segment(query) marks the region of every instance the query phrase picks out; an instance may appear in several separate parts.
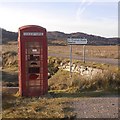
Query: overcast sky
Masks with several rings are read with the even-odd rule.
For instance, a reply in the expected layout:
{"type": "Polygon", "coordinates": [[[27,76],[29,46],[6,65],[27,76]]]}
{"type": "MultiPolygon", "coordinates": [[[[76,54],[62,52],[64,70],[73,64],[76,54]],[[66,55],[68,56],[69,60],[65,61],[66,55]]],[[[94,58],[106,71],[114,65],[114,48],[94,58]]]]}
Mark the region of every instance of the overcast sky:
{"type": "Polygon", "coordinates": [[[43,2],[36,0],[33,1],[35,2],[27,2],[27,0],[23,2],[14,2],[14,0],[11,0],[11,2],[7,2],[7,0],[3,0],[5,1],[3,3],[2,0],[0,2],[0,17],[1,15],[0,23],[0,27],[4,28],[7,30],[17,32],[19,27],[20,27],[24,25],[39,25],[46,28],[48,32],[49,31],[59,31],[67,33],[78,32],[83,32],[85,33],[97,35],[105,37],[117,37],[118,35],[118,5],[117,1],[109,0],[110,1],[104,0],[106,2],[101,2],[94,0],[88,0],[90,1],[84,0],[78,0],[81,2],[75,1],[77,2],[66,2],[55,2],[55,0],[50,2],[43,2]]]}

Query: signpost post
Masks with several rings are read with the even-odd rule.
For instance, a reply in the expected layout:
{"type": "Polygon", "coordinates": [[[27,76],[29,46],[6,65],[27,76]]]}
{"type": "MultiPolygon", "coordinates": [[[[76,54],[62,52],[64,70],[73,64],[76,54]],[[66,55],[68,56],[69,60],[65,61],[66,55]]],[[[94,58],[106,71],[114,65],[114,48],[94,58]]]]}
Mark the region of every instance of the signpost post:
{"type": "Polygon", "coordinates": [[[85,45],[83,45],[83,61],[85,64],[85,45]]]}
{"type": "Polygon", "coordinates": [[[79,38],[68,38],[67,41],[68,45],[70,45],[70,76],[72,79],[72,45],[83,45],[83,61],[85,64],[85,46],[87,43],[87,39],[83,38],[85,39],[79,38]]]}
{"type": "Polygon", "coordinates": [[[72,45],[70,45],[70,78],[72,78],[72,45]]]}

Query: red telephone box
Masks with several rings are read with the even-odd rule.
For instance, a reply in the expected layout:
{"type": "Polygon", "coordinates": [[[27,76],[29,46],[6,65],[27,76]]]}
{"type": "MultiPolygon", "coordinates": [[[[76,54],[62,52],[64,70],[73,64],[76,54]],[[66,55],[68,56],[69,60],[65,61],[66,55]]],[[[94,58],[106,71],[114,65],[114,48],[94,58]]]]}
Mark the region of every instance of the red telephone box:
{"type": "Polygon", "coordinates": [[[19,58],[18,62],[19,64],[19,89],[20,95],[25,96],[40,96],[46,93],[47,93],[48,89],[48,76],[47,59],[47,42],[46,29],[42,27],[34,25],[28,25],[19,28],[18,42],[19,50],[18,54],[19,58]]]}

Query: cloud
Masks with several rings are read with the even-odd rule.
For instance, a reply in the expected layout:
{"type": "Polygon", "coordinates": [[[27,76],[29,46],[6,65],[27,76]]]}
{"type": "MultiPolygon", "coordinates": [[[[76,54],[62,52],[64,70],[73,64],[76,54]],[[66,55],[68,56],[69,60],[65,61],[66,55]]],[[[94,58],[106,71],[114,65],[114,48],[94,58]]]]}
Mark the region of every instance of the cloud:
{"type": "Polygon", "coordinates": [[[79,20],[82,14],[83,14],[87,7],[91,5],[95,0],[89,0],[89,3],[88,0],[82,0],[80,3],[80,5],[76,13],[76,19],[79,20]]]}

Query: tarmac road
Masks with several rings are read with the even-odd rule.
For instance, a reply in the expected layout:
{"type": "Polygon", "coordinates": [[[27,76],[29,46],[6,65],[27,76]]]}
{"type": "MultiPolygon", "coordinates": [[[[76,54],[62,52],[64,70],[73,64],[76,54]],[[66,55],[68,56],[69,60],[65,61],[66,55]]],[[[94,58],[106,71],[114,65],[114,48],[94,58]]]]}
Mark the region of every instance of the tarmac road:
{"type": "MultiPolygon", "coordinates": [[[[105,58],[92,58],[86,57],[86,61],[89,62],[103,63],[107,64],[116,65],[116,66],[120,65],[120,63],[119,59],[105,58]]],[[[60,54],[54,53],[49,53],[48,56],[60,57],[65,58],[71,58],[69,57],[71,56],[62,54],[58,53],[60,54]]],[[[83,57],[73,55],[72,58],[78,60],[83,60],[83,57]]],[[[2,59],[0,56],[0,63],[2,59]]]]}
{"type": "MultiPolygon", "coordinates": [[[[107,64],[116,65],[116,66],[120,65],[120,63],[118,59],[106,58],[90,58],[86,57],[86,61],[89,62],[103,63],[107,64]]],[[[65,58],[69,58],[69,55],[59,54],[53,53],[49,53],[48,56],[60,57],[65,58]]],[[[71,58],[78,60],[83,60],[83,57],[73,55],[73,57],[71,58]]]]}
{"type": "Polygon", "coordinates": [[[119,113],[118,115],[120,108],[119,110],[118,102],[119,98],[117,97],[95,97],[93,98],[82,98],[78,99],[75,101],[73,101],[73,106],[75,114],[76,112],[76,117],[79,118],[117,118],[119,117],[119,113]]]}

